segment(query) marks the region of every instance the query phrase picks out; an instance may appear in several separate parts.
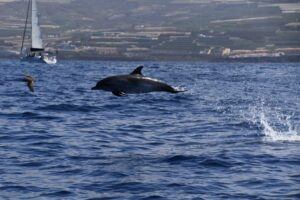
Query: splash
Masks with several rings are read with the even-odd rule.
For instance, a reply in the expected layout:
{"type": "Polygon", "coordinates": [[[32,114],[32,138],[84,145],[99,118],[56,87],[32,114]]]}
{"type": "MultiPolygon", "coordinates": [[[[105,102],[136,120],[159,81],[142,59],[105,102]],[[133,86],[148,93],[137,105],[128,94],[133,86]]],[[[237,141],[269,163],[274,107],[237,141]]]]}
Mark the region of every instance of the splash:
{"type": "Polygon", "coordinates": [[[261,113],[260,116],[260,125],[261,123],[263,133],[265,137],[265,141],[290,141],[288,142],[296,141],[300,141],[300,134],[298,134],[296,128],[292,126],[292,122],[291,121],[290,116],[286,116],[285,119],[281,118],[278,119],[279,125],[272,125],[272,124],[269,119],[265,116],[265,113],[261,113]]]}
{"type": "Polygon", "coordinates": [[[261,131],[261,133],[264,137],[264,141],[271,142],[283,141],[292,142],[296,142],[300,141],[300,133],[299,129],[295,126],[295,120],[292,120],[292,115],[283,114],[279,111],[275,109],[268,109],[265,107],[260,107],[259,109],[255,108],[250,109],[250,112],[248,112],[247,118],[250,123],[255,125],[259,127],[261,131]]]}
{"type": "Polygon", "coordinates": [[[185,92],[189,91],[187,88],[179,86],[174,86],[173,88],[177,91],[181,92],[185,92]]]}

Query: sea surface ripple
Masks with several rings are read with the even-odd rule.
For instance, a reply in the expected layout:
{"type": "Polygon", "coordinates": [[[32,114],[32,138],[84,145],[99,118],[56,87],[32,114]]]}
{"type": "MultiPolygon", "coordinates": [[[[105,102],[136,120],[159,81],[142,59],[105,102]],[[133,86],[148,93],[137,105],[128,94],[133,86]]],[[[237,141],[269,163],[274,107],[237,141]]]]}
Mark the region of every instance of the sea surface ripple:
{"type": "Polygon", "coordinates": [[[0,199],[86,199],[90,200],[103,199],[133,200],[184,199],[300,199],[300,66],[296,63],[226,63],[144,62],[62,61],[54,66],[21,63],[17,61],[1,60],[0,65],[0,199]],[[144,64],[143,73],[148,76],[163,80],[174,86],[189,90],[181,94],[153,93],[117,97],[108,92],[91,90],[98,80],[110,75],[130,73],[138,64],[144,64]],[[35,78],[35,93],[31,93],[21,80],[25,74],[29,74],[35,78]]]}

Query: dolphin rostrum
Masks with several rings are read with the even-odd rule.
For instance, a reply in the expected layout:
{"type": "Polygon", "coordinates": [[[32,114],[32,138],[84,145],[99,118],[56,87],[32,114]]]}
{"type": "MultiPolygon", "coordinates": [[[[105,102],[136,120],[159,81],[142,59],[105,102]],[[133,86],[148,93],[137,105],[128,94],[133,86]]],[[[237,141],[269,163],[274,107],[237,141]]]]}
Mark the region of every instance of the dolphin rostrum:
{"type": "Polygon", "coordinates": [[[183,92],[185,91],[177,90],[171,86],[159,80],[144,76],[141,71],[142,71],[143,66],[139,66],[131,73],[127,75],[123,75],[111,76],[99,81],[96,86],[91,89],[94,90],[100,90],[109,91],[113,93],[114,95],[119,96],[123,96],[130,93],[137,93],[160,92],[165,92],[174,93],[183,92]]]}

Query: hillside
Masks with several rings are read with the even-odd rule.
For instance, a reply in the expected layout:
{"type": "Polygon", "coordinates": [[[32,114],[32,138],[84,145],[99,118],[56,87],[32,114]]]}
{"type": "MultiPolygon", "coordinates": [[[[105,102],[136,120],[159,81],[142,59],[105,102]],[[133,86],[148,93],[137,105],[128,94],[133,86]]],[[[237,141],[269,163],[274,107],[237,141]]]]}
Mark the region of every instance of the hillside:
{"type": "MultiPolygon", "coordinates": [[[[299,36],[300,30],[300,2],[293,0],[287,1],[283,4],[276,0],[268,0],[262,1],[254,0],[250,1],[242,0],[219,1],[195,0],[167,0],[163,1],[157,0],[73,0],[57,1],[39,0],[38,4],[43,35],[46,46],[58,49],[62,57],[84,57],[116,59],[172,59],[176,58],[189,59],[200,59],[210,57],[260,55],[298,55],[300,44],[299,36]]],[[[14,1],[0,4],[0,54],[5,55],[18,51],[26,13],[27,1],[14,1]]]]}

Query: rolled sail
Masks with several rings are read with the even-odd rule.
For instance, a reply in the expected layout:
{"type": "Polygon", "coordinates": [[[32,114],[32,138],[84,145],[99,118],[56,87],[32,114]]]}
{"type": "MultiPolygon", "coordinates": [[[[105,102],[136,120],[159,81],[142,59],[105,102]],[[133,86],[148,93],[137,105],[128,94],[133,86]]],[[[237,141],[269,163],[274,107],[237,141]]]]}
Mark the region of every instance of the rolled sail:
{"type": "Polygon", "coordinates": [[[34,51],[38,51],[43,50],[43,44],[41,36],[41,33],[38,20],[38,13],[37,9],[36,0],[32,0],[32,46],[31,50],[34,51]]]}

